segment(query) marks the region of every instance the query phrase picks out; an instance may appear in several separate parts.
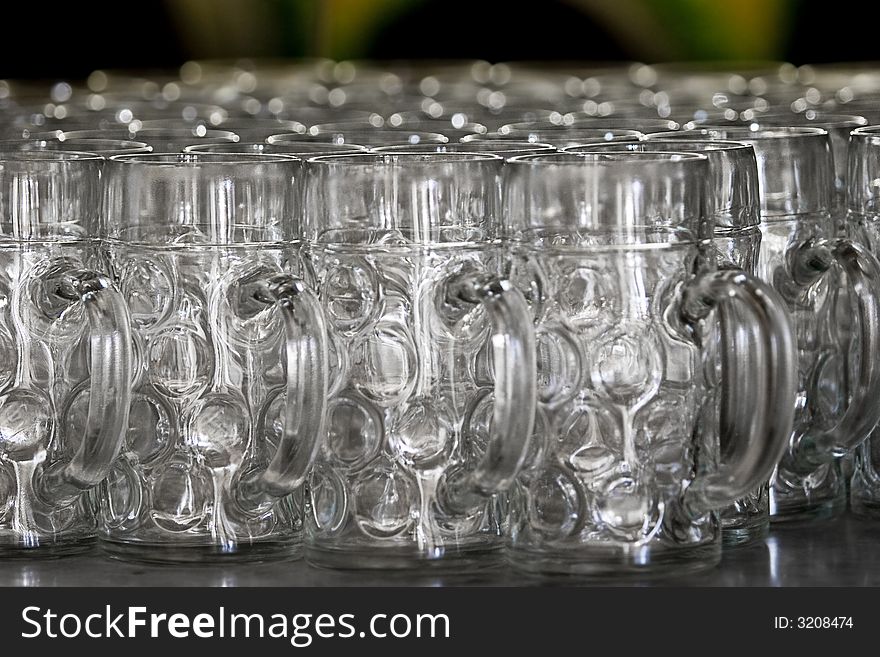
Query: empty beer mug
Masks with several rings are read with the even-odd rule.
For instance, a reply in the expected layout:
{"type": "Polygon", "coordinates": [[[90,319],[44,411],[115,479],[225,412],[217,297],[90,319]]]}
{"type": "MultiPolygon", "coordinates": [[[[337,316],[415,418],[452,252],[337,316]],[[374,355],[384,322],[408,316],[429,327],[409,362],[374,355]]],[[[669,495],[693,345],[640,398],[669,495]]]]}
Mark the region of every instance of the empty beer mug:
{"type": "Polygon", "coordinates": [[[541,155],[517,157],[507,162],[504,189],[505,216],[514,253],[510,278],[528,291],[535,320],[540,409],[534,444],[511,498],[511,564],[529,573],[601,576],[630,573],[662,573],[707,567],[719,561],[721,548],[720,511],[765,482],[786,446],[793,414],[796,352],[784,305],[771,288],[740,270],[715,271],[711,219],[705,211],[705,184],[710,179],[707,156],[693,153],[631,152],[541,155]],[[715,337],[716,306],[739,326],[715,337]],[[721,408],[749,410],[727,418],[725,443],[718,440],[721,408]],[[733,368],[732,373],[717,370],[719,348],[723,368],[733,368]],[[722,387],[721,380],[738,382],[734,387],[722,387]]]}
{"type": "Polygon", "coordinates": [[[128,423],[129,387],[132,366],[128,314],[122,297],[96,262],[94,243],[98,228],[100,157],[81,153],[3,151],[0,158],[0,328],[0,557],[18,554],[63,554],[81,550],[93,542],[96,532],[96,517],[92,496],[86,493],[106,477],[120,450],[128,423]]]}
{"type": "Polygon", "coordinates": [[[311,478],[307,532],[307,559],[315,565],[340,568],[384,568],[449,567],[457,570],[500,562],[503,493],[511,484],[529,447],[535,410],[535,356],[532,320],[521,294],[498,276],[503,254],[497,236],[500,217],[498,181],[504,159],[490,154],[444,153],[391,153],[318,157],[307,162],[306,229],[331,343],[331,393],[327,413],[327,435],[311,478]]]}
{"type": "MultiPolygon", "coordinates": [[[[876,185],[880,174],[880,130],[876,127],[866,127],[854,130],[850,138],[847,171],[846,214],[847,234],[857,235],[875,254],[880,253],[880,188],[876,185]]],[[[880,432],[876,428],[864,443],[857,448],[854,469],[851,480],[850,505],[853,512],[863,516],[877,517],[880,513],[880,432]]]]}
{"type": "MultiPolygon", "coordinates": [[[[735,268],[756,275],[761,236],[757,165],[753,147],[739,142],[701,139],[685,132],[671,137],[632,142],[606,143],[569,149],[565,152],[698,152],[707,157],[709,171],[707,189],[706,210],[712,220],[715,257],[709,268],[735,268]]],[[[769,526],[769,510],[768,485],[766,482],[721,512],[724,545],[741,545],[766,536],[769,526]]],[[[720,436],[722,447],[736,425],[733,418],[752,411],[747,408],[733,409],[726,404],[744,399],[740,396],[725,393],[740,385],[739,381],[729,378],[737,375],[736,368],[721,366],[726,378],[721,383],[724,404],[720,410],[721,431],[720,436]]],[[[728,333],[727,344],[733,344],[738,338],[737,330],[742,322],[731,317],[736,307],[727,305],[718,309],[718,329],[728,333]]]]}
{"type": "Polygon", "coordinates": [[[839,459],[862,443],[880,419],[880,359],[880,264],[862,244],[840,237],[833,218],[834,169],[829,137],[824,129],[808,127],[772,127],[755,123],[748,126],[703,127],[697,134],[746,142],[754,147],[758,164],[762,222],[758,275],[782,295],[790,312],[798,342],[798,403],[790,445],[771,482],[770,511],[773,522],[833,516],[846,506],[845,487],[839,465],[839,459]]]}
{"type": "Polygon", "coordinates": [[[131,311],[133,344],[140,360],[132,380],[133,394],[130,425],[123,454],[101,491],[102,547],[112,556],[153,561],[192,561],[217,557],[247,560],[295,556],[302,541],[301,487],[323,432],[327,353],[323,316],[315,297],[297,273],[300,269],[297,235],[299,161],[283,155],[199,154],[118,156],[107,162],[105,216],[108,231],[107,258],[131,311]]]}

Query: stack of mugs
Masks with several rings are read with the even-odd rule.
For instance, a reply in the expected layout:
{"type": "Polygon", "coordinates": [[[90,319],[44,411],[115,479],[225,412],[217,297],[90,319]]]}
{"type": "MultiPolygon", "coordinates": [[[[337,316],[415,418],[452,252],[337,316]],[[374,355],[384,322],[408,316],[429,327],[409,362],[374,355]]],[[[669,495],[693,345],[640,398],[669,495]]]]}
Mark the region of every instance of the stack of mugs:
{"type": "Polygon", "coordinates": [[[320,567],[466,571],[506,563],[527,574],[607,577],[677,573],[714,566],[724,550],[762,540],[771,522],[819,522],[845,510],[874,517],[880,508],[880,437],[871,437],[880,417],[880,264],[872,253],[880,249],[880,126],[880,72],[851,66],[801,67],[770,63],[759,69],[629,65],[602,69],[472,62],[436,67],[312,61],[268,64],[189,62],[178,73],[150,77],[97,70],[85,85],[0,82],[0,488],[0,558],[72,554],[98,545],[109,556],[155,563],[298,558],[320,567]]]}

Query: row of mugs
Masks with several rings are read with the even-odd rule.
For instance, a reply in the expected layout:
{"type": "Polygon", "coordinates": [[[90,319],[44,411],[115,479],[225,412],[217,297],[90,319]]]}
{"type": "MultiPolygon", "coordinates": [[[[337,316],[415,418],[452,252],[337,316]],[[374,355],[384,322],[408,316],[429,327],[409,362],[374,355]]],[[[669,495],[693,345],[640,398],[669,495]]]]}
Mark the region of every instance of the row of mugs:
{"type": "MultiPolygon", "coordinates": [[[[3,299],[0,339],[7,366],[0,401],[0,549],[4,555],[76,552],[97,536],[109,555],[151,561],[287,558],[303,550],[311,563],[332,567],[482,567],[504,555],[527,572],[592,574],[681,571],[717,563],[723,535],[732,546],[764,535],[769,514],[781,520],[834,514],[845,500],[840,458],[862,444],[880,418],[879,265],[869,251],[880,140],[872,127],[855,131],[850,154],[847,222],[837,195],[829,133],[818,128],[712,128],[512,157],[437,145],[299,159],[279,154],[207,153],[126,155],[110,158],[43,150],[0,154],[3,299]]],[[[867,509],[874,494],[870,448],[862,446],[853,481],[852,497],[867,509]]]]}

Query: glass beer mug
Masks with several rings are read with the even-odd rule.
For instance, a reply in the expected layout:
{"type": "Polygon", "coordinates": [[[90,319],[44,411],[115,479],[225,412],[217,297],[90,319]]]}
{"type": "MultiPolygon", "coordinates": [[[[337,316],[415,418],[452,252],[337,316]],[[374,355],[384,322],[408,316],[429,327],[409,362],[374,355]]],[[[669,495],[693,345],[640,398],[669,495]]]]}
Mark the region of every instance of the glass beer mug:
{"type": "Polygon", "coordinates": [[[511,279],[527,290],[535,319],[540,409],[532,449],[510,499],[511,562],[515,568],[534,574],[572,574],[594,576],[681,571],[714,565],[721,556],[721,526],[718,512],[767,481],[788,440],[794,405],[795,346],[784,305],[772,289],[741,270],[716,270],[711,218],[705,210],[705,185],[710,178],[707,157],[696,153],[628,152],[520,156],[507,161],[504,188],[505,217],[513,250],[511,279]],[[737,325],[715,339],[716,309],[737,325]],[[730,414],[724,443],[718,439],[722,408],[749,411],[730,414]],[[720,381],[737,381],[735,387],[722,386],[720,381]]]}
{"type": "Polygon", "coordinates": [[[151,561],[194,561],[219,557],[246,560],[296,556],[302,539],[302,485],[323,431],[328,356],[322,311],[307,284],[295,274],[300,270],[297,233],[299,161],[285,156],[199,153],[116,156],[106,165],[105,216],[108,234],[107,259],[131,310],[133,343],[139,359],[132,381],[131,419],[123,454],[101,491],[102,548],[111,556],[151,561]]]}
{"type": "Polygon", "coordinates": [[[773,127],[755,123],[745,126],[703,126],[699,132],[709,137],[741,141],[753,145],[758,163],[762,230],[758,275],[781,294],[790,312],[798,342],[798,401],[790,444],[770,483],[770,512],[773,523],[831,516],[842,512],[846,505],[846,489],[840,466],[841,459],[862,443],[880,419],[880,322],[880,264],[862,244],[839,236],[832,211],[834,204],[834,166],[828,133],[824,129],[808,127],[773,127]]]}
{"type": "Polygon", "coordinates": [[[313,565],[341,568],[464,568],[499,563],[502,546],[502,494],[512,482],[528,450],[535,410],[535,354],[532,322],[522,295],[499,277],[501,249],[498,242],[500,157],[488,154],[444,153],[398,153],[319,157],[308,161],[306,181],[306,232],[331,342],[331,390],[327,413],[327,434],[310,481],[306,558],[313,565]]]}
{"type": "Polygon", "coordinates": [[[85,549],[95,540],[96,516],[91,490],[106,477],[120,450],[127,426],[131,359],[129,320],[123,298],[100,268],[94,269],[101,157],[82,153],[0,151],[0,354],[0,557],[33,554],[67,554],[85,549]]]}
{"type": "MultiPolygon", "coordinates": [[[[716,258],[711,267],[740,269],[750,274],[756,274],[761,239],[757,165],[753,147],[743,143],[719,140],[709,140],[684,132],[654,139],[649,135],[645,141],[610,143],[571,148],[565,151],[575,153],[598,152],[694,152],[706,155],[709,171],[706,210],[712,221],[716,258]]],[[[769,500],[768,483],[766,482],[721,512],[723,543],[728,546],[745,544],[764,537],[769,529],[769,500]]],[[[728,378],[721,381],[722,398],[725,403],[720,410],[720,439],[723,445],[738,415],[751,412],[748,408],[730,409],[729,403],[743,399],[724,391],[736,389],[740,382],[730,378],[737,373],[734,367],[723,367],[722,371],[728,378]]],[[[735,306],[724,306],[718,309],[718,330],[728,332],[727,344],[733,344],[738,337],[737,329],[741,322],[731,318],[735,306]]]]}
{"type": "MultiPolygon", "coordinates": [[[[880,130],[876,127],[865,127],[853,131],[850,138],[847,168],[846,213],[847,234],[858,235],[874,254],[880,253],[880,227],[878,220],[880,205],[880,190],[876,184],[880,174],[880,130]]],[[[851,477],[850,504],[852,511],[858,515],[876,518],[880,515],[880,431],[875,428],[865,442],[859,446],[855,454],[854,470],[851,477]]]]}

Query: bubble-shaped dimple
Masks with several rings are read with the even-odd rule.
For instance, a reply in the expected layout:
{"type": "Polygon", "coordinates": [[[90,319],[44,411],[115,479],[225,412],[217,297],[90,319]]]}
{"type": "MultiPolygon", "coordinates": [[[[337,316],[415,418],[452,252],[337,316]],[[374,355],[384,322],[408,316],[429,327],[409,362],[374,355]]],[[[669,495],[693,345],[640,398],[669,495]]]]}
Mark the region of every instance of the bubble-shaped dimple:
{"type": "Polygon", "coordinates": [[[126,299],[132,319],[136,327],[147,330],[159,327],[169,316],[174,306],[174,287],[172,275],[163,261],[135,256],[127,260],[122,266],[119,274],[121,291],[126,299]]]}
{"type": "Polygon", "coordinates": [[[594,386],[597,390],[605,393],[615,403],[636,406],[646,401],[657,392],[662,376],[662,364],[657,343],[654,334],[644,327],[632,326],[623,328],[595,344],[590,360],[593,364],[591,378],[594,386]]]}
{"type": "Polygon", "coordinates": [[[382,418],[377,411],[367,400],[351,395],[343,394],[330,401],[327,410],[327,433],[326,448],[333,460],[340,465],[349,469],[358,469],[370,462],[379,452],[383,443],[384,433],[382,418]]]}
{"type": "Polygon", "coordinates": [[[232,393],[210,393],[197,401],[191,411],[186,440],[187,444],[200,454],[209,467],[221,467],[240,461],[247,444],[250,424],[250,414],[245,402],[232,393]]]}
{"type": "Polygon", "coordinates": [[[117,461],[102,485],[102,498],[101,513],[104,524],[111,529],[118,529],[136,521],[141,510],[143,494],[141,480],[137,471],[126,458],[122,458],[117,461]]]}
{"type": "Polygon", "coordinates": [[[66,350],[63,359],[64,378],[71,383],[76,384],[81,382],[88,378],[90,374],[91,340],[91,335],[86,333],[82,335],[78,341],[73,346],[66,350]]]}
{"type": "Polygon", "coordinates": [[[32,458],[40,449],[45,449],[51,438],[54,427],[54,421],[51,402],[45,394],[36,390],[20,388],[13,388],[0,397],[0,454],[12,460],[26,460],[32,458]]]}
{"type": "Polygon", "coordinates": [[[323,534],[328,534],[338,531],[344,524],[348,511],[348,502],[345,484],[336,472],[331,468],[321,465],[314,468],[309,481],[308,493],[312,520],[317,531],[323,534]]]}
{"type": "Polygon", "coordinates": [[[384,459],[360,473],[353,483],[352,492],[354,503],[356,521],[361,531],[372,538],[381,539],[393,538],[405,532],[412,524],[417,496],[417,488],[412,478],[403,468],[384,459]]]}
{"type": "Polygon", "coordinates": [[[174,533],[185,532],[199,525],[205,517],[207,504],[211,489],[211,481],[202,467],[190,459],[178,458],[160,466],[154,473],[151,489],[152,504],[151,517],[156,526],[163,530],[174,533]]]}
{"type": "Polygon", "coordinates": [[[258,433],[259,439],[255,446],[258,454],[263,458],[268,459],[273,454],[283,438],[284,431],[286,404],[286,391],[285,387],[279,387],[269,393],[259,414],[258,433]]]}
{"type": "Polygon", "coordinates": [[[328,395],[331,396],[341,391],[346,384],[349,372],[350,360],[349,347],[335,335],[330,335],[327,344],[328,348],[329,388],[328,395]]]}
{"type": "Polygon", "coordinates": [[[557,450],[564,462],[575,471],[595,477],[605,474],[615,467],[622,457],[622,436],[619,422],[612,410],[606,407],[597,400],[578,402],[560,423],[558,436],[559,440],[557,450]]]}
{"type": "Polygon", "coordinates": [[[58,448],[71,457],[78,449],[89,428],[88,423],[90,400],[90,389],[89,382],[85,381],[71,391],[62,407],[60,418],[59,429],[60,441],[53,447],[58,448]]]}
{"type": "Polygon", "coordinates": [[[815,354],[816,358],[814,362],[812,379],[809,392],[812,413],[811,420],[817,429],[830,430],[839,422],[847,407],[845,360],[840,354],[828,352],[821,354],[815,354]]]}
{"type": "Polygon", "coordinates": [[[200,394],[208,385],[213,364],[213,353],[206,336],[201,330],[185,326],[177,326],[161,333],[152,339],[149,346],[148,366],[149,378],[158,391],[170,397],[194,397],[200,394]]]}
{"type": "Polygon", "coordinates": [[[557,299],[563,312],[574,324],[591,323],[603,317],[607,318],[613,310],[614,299],[612,278],[607,272],[587,266],[579,266],[567,271],[561,272],[557,284],[557,299]]]}
{"type": "Polygon", "coordinates": [[[553,406],[561,404],[572,398],[579,391],[582,369],[580,348],[572,331],[560,323],[553,322],[542,324],[536,331],[536,360],[539,389],[539,398],[541,402],[553,406]]]}
{"type": "Polygon", "coordinates": [[[534,477],[529,484],[527,495],[529,526],[536,532],[548,539],[563,539],[576,533],[583,525],[585,519],[586,505],[583,493],[575,480],[561,468],[548,467],[534,477]]]}
{"type": "Polygon", "coordinates": [[[33,510],[33,520],[34,527],[39,533],[51,536],[61,534],[73,528],[77,521],[81,522],[84,520],[78,505],[73,503],[65,505],[48,507],[41,507],[33,510]]]}
{"type": "Polygon", "coordinates": [[[380,296],[378,278],[374,269],[366,260],[355,258],[337,263],[326,272],[321,290],[321,298],[328,316],[335,329],[342,333],[352,335],[371,323],[379,312],[380,296]]]}
{"type": "Polygon", "coordinates": [[[482,304],[467,304],[455,303],[450,300],[451,285],[456,281],[470,278],[482,269],[480,265],[467,260],[456,263],[446,263],[443,268],[444,276],[439,281],[432,277],[424,278],[417,294],[422,307],[422,316],[428,318],[430,327],[435,338],[444,342],[453,341],[457,348],[471,350],[476,349],[487,340],[490,323],[482,304]]]}
{"type": "Polygon", "coordinates": [[[643,539],[650,534],[660,521],[660,515],[655,495],[647,484],[632,477],[622,476],[607,482],[603,488],[595,497],[595,505],[597,517],[603,528],[618,539],[632,542],[643,539]]]}
{"type": "Polygon", "coordinates": [[[479,458],[486,450],[493,431],[495,403],[494,391],[490,388],[485,388],[476,392],[469,402],[464,417],[462,425],[462,455],[466,458],[479,458]]]}
{"type": "Polygon", "coordinates": [[[657,485],[672,492],[679,489],[690,471],[691,463],[690,449],[693,438],[694,420],[695,411],[692,404],[684,394],[664,393],[638,412],[634,420],[636,447],[643,462],[650,463],[657,485]]]}
{"type": "Polygon", "coordinates": [[[256,264],[247,268],[239,267],[226,278],[224,306],[221,311],[230,326],[229,337],[234,344],[255,348],[267,349],[273,347],[282,334],[282,323],[278,307],[273,303],[266,303],[267,299],[263,291],[270,279],[278,274],[278,270],[266,264],[256,264]]]}
{"type": "Polygon", "coordinates": [[[126,448],[138,457],[141,463],[148,464],[160,456],[173,444],[176,433],[176,417],[173,409],[152,387],[145,387],[133,392],[129,416],[129,426],[126,436],[126,448]]]}
{"type": "Polygon", "coordinates": [[[533,319],[538,320],[542,315],[545,304],[545,296],[547,292],[546,275],[543,271],[538,261],[530,258],[514,257],[511,261],[510,269],[507,278],[523,295],[532,313],[533,319]]]}
{"type": "Polygon", "coordinates": [[[471,473],[471,469],[462,464],[456,464],[446,469],[438,481],[436,493],[436,499],[433,506],[435,520],[442,533],[460,537],[475,534],[484,522],[490,503],[488,499],[474,498],[470,499],[467,507],[462,508],[461,499],[454,491],[461,490],[471,473]]]}
{"type": "Polygon", "coordinates": [[[361,342],[353,359],[352,378],[355,388],[365,397],[378,404],[391,405],[408,396],[417,375],[417,357],[411,338],[403,326],[393,322],[380,322],[361,342]]]}
{"type": "Polygon", "coordinates": [[[8,464],[0,462],[0,525],[6,524],[11,516],[13,511],[16,491],[16,486],[14,469],[8,464]]]}
{"type": "Polygon", "coordinates": [[[418,399],[410,401],[396,411],[389,433],[389,446],[396,458],[418,469],[436,467],[442,463],[455,443],[454,419],[452,410],[441,400],[418,399]]]}
{"type": "Polygon", "coordinates": [[[18,361],[17,351],[14,339],[4,323],[0,323],[0,390],[4,389],[13,381],[15,374],[15,366],[18,361]]]}
{"type": "Polygon", "coordinates": [[[26,322],[31,332],[40,338],[52,341],[63,340],[68,344],[72,343],[72,338],[83,331],[86,324],[85,320],[83,304],[73,300],[63,293],[61,289],[70,287],[68,279],[71,271],[80,266],[76,260],[68,258],[60,258],[36,266],[27,284],[27,293],[31,303],[27,307],[28,316],[26,322]]]}

